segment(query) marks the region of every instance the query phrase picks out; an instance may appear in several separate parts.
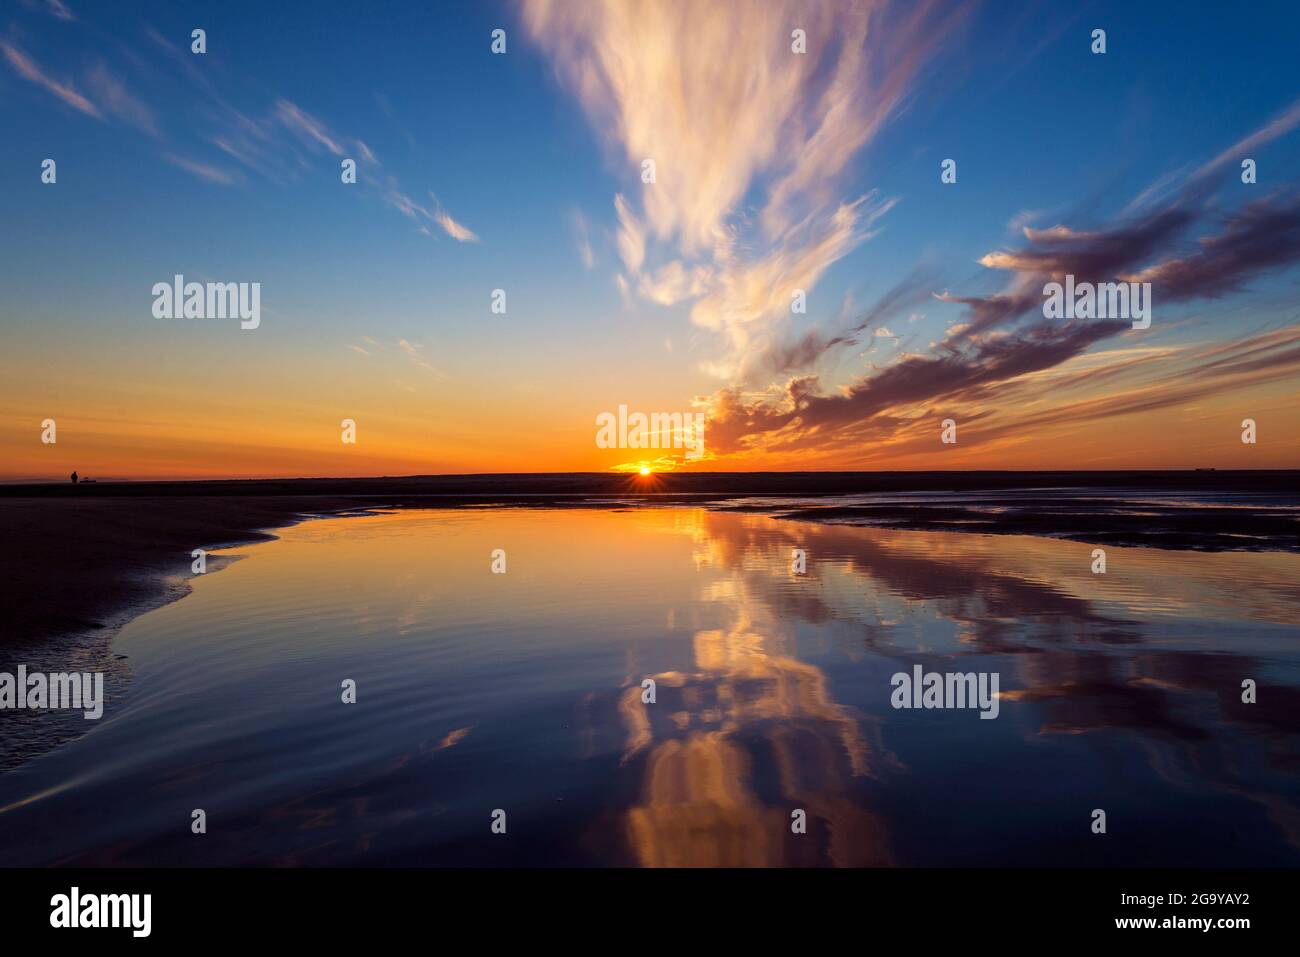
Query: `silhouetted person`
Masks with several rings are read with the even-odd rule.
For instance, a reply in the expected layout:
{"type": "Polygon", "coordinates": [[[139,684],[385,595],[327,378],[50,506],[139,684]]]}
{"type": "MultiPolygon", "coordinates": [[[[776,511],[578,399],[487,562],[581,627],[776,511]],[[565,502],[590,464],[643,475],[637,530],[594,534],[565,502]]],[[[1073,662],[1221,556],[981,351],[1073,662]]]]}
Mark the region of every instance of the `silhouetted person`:
{"type": "Polygon", "coordinates": [[[76,470],[71,475],[71,482],[75,485],[78,481],[78,476],[76,470]]]}

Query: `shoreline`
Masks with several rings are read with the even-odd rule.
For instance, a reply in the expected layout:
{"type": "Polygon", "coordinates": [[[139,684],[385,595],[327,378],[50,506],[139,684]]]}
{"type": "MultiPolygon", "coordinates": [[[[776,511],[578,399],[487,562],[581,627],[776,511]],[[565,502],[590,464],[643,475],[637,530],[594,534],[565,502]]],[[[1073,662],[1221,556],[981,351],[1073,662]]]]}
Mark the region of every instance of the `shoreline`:
{"type": "Polygon", "coordinates": [[[75,485],[61,480],[42,482],[0,482],[0,500],[15,497],[43,498],[158,497],[190,496],[259,498],[326,497],[371,500],[378,497],[524,500],[543,495],[740,496],[819,496],[898,492],[960,492],[1039,488],[1128,489],[1286,493],[1300,497],[1300,469],[1262,470],[1185,469],[1181,470],[1131,470],[792,472],[657,472],[644,478],[634,473],[499,473],[381,477],[284,478],[133,481],[102,480],[75,485]]]}
{"type": "MultiPolygon", "coordinates": [[[[189,551],[179,557],[150,548],[142,556],[127,548],[124,563],[115,564],[113,556],[104,554],[103,542],[95,542],[79,556],[117,571],[96,587],[75,589],[75,597],[60,596],[57,611],[40,617],[33,608],[52,606],[54,599],[47,587],[32,583],[33,573],[52,583],[56,576],[41,575],[42,563],[26,560],[16,569],[14,555],[0,559],[0,599],[11,614],[0,640],[0,671],[11,671],[21,662],[32,672],[98,671],[104,674],[104,715],[90,723],[78,711],[5,712],[4,720],[16,723],[21,733],[0,735],[0,773],[8,772],[89,732],[121,706],[130,691],[131,673],[127,656],[114,653],[113,643],[123,627],[137,618],[186,597],[192,590],[189,551]]],[[[193,545],[209,551],[271,541],[279,537],[272,532],[314,517],[306,513],[284,513],[271,524],[248,527],[239,522],[220,543],[193,545]]],[[[209,574],[226,568],[235,558],[222,557],[208,561],[209,574]]],[[[0,525],[9,533],[12,517],[7,511],[8,502],[0,501],[0,525]]]]}

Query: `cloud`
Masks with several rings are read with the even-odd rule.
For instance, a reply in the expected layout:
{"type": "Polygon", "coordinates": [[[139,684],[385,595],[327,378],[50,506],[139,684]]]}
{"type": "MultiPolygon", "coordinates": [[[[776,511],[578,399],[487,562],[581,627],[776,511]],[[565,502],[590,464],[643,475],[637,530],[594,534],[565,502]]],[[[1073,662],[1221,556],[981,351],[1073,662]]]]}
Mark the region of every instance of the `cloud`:
{"type": "Polygon", "coordinates": [[[379,165],[379,161],[376,155],[370,147],[363,141],[359,139],[354,139],[353,142],[363,159],[367,162],[374,165],[379,165]]]}
{"type": "Polygon", "coordinates": [[[1299,98],[1277,116],[1189,174],[1190,163],[1165,174],[1147,188],[1128,205],[1127,213],[1151,203],[1165,200],[1180,184],[1184,186],[1202,184],[1227,165],[1237,166],[1242,159],[1251,158],[1255,150],[1292,131],[1300,124],[1300,100],[1299,98]]]}
{"type": "Polygon", "coordinates": [[[153,136],[159,135],[155,118],[151,110],[128,91],[124,82],[110,72],[104,64],[100,63],[91,70],[88,79],[94,98],[111,114],[133,126],[153,136]]]}
{"type": "Polygon", "coordinates": [[[408,196],[394,188],[390,188],[384,197],[386,202],[405,216],[416,221],[422,218],[431,219],[431,212],[418,204],[408,196]]]}
{"type": "Polygon", "coordinates": [[[432,365],[425,359],[419,346],[408,341],[403,338],[399,338],[398,345],[406,354],[416,366],[441,378],[445,377],[443,372],[432,365]]]}
{"type": "Polygon", "coordinates": [[[282,124],[308,145],[322,147],[336,156],[344,156],[344,150],[330,134],[324,124],[305,112],[295,104],[285,99],[278,99],[275,104],[275,114],[282,124]]]}
{"type": "Polygon", "coordinates": [[[1102,280],[1114,277],[1121,271],[1149,259],[1195,220],[1197,212],[1194,208],[1184,205],[1165,208],[1150,215],[1106,229],[1091,231],[1078,231],[1059,225],[1047,230],[1024,229],[1027,246],[1014,252],[996,251],[981,257],[980,263],[989,268],[1039,275],[1059,276],[1071,273],[1081,280],[1102,280]]]}
{"type": "Polygon", "coordinates": [[[934,279],[933,270],[928,266],[915,268],[878,298],[874,304],[851,323],[832,334],[825,334],[816,329],[804,331],[792,340],[788,337],[767,336],[762,347],[752,350],[750,359],[739,372],[741,380],[765,384],[774,375],[785,375],[811,369],[823,359],[842,347],[858,343],[864,338],[874,338],[881,335],[881,324],[894,317],[901,317],[919,303],[931,298],[934,279]]]}
{"type": "Polygon", "coordinates": [[[645,260],[646,242],[645,229],[621,193],[614,196],[615,208],[619,224],[617,245],[620,257],[629,273],[635,274],[639,272],[645,260]]]}
{"type": "Polygon", "coordinates": [[[614,196],[618,251],[627,275],[620,285],[662,305],[698,298],[690,314],[694,323],[718,332],[731,354],[714,365],[723,372],[752,365],[751,348],[761,348],[762,331],[788,312],[793,287],[809,290],[831,265],[869,238],[871,219],[889,209],[893,201],[876,196],[844,197],[842,181],[849,161],[904,104],[913,81],[963,11],[945,16],[929,1],[889,10],[879,3],[815,4],[778,0],[747,5],[743,17],[726,5],[676,0],[639,4],[524,0],[523,17],[527,31],[550,58],[563,85],[573,92],[629,185],[614,196]],[[808,54],[791,52],[791,29],[806,30],[808,54]],[[654,160],[655,182],[641,183],[642,162],[654,160]]]}
{"type": "Polygon", "coordinates": [[[991,251],[978,261],[986,267],[1014,274],[1008,287],[994,295],[958,297],[945,293],[935,298],[967,306],[966,319],[952,328],[942,344],[945,349],[1018,320],[1042,306],[1042,284],[1071,274],[1079,282],[1151,281],[1154,301],[1170,303],[1202,298],[1215,298],[1239,290],[1244,280],[1271,269],[1286,268],[1300,260],[1300,193],[1293,184],[1230,215],[1220,234],[1201,236],[1196,253],[1180,252],[1183,237],[1198,227],[1215,226],[1211,173],[1248,152],[1300,126],[1300,100],[1292,106],[1178,183],[1179,173],[1166,175],[1125,208],[1118,221],[1086,230],[1059,224],[1047,229],[1024,228],[1025,245],[1020,249],[991,251]]]}
{"type": "Polygon", "coordinates": [[[642,274],[637,285],[637,291],[644,299],[667,306],[699,296],[711,288],[712,272],[704,267],[696,267],[688,270],[681,261],[671,261],[652,274],[642,274]]]}
{"type": "Polygon", "coordinates": [[[434,220],[450,237],[460,242],[478,242],[479,238],[474,232],[456,221],[444,210],[440,208],[434,211],[434,220]]]}
{"type": "Polygon", "coordinates": [[[763,396],[759,401],[744,401],[733,391],[725,390],[714,397],[708,427],[710,447],[720,453],[760,444],[769,448],[800,449],[842,443],[871,425],[887,433],[896,429],[900,421],[891,411],[944,399],[955,400],[978,393],[981,388],[1055,366],[1084,352],[1091,344],[1128,329],[1130,323],[1115,321],[1076,321],[1068,323],[1041,323],[1015,337],[986,341],[970,353],[906,357],[872,376],[862,378],[837,393],[820,394],[816,377],[792,379],[783,394],[763,396]]]}
{"type": "Polygon", "coordinates": [[[45,0],[45,5],[47,10],[50,14],[58,19],[68,22],[72,21],[76,19],[69,7],[61,0],[45,0]]]}
{"type": "Polygon", "coordinates": [[[760,369],[769,374],[786,374],[810,368],[823,356],[832,349],[856,341],[848,335],[827,336],[815,328],[804,332],[792,341],[783,341],[769,346],[761,356],[760,369]]]}
{"type": "Polygon", "coordinates": [[[232,185],[235,181],[235,177],[230,173],[217,167],[169,153],[163,156],[164,160],[206,181],[223,185],[232,185]]]}
{"type": "MultiPolygon", "coordinates": [[[[939,301],[964,305],[965,315],[927,355],[900,354],[894,363],[832,391],[815,375],[797,376],[782,386],[745,393],[730,387],[708,398],[710,449],[719,454],[822,451],[843,453],[845,447],[872,447],[871,455],[932,452],[935,413],[961,414],[965,447],[988,443],[1018,444],[1028,432],[1173,407],[1294,377],[1300,370],[1300,326],[1271,331],[1245,341],[1197,350],[1124,349],[1088,363],[1084,353],[1111,336],[1131,334],[1128,321],[1042,321],[1043,280],[1073,273],[1080,281],[1151,281],[1155,304],[1210,299],[1241,291],[1246,280],[1300,264],[1300,191],[1292,184],[1227,214],[1219,212],[1201,183],[1190,183],[1165,204],[1116,222],[1083,229],[1061,225],[1039,230],[1025,228],[1022,248],[993,252],[979,260],[987,268],[1012,274],[1007,287],[987,296],[935,295],[939,301]],[[1076,398],[1070,393],[1104,386],[1105,395],[1076,398]]],[[[779,372],[809,368],[832,348],[856,340],[866,327],[886,336],[886,326],[866,320],[833,337],[812,329],[790,344],[767,350],[770,367],[779,372]]],[[[872,312],[875,318],[910,306],[905,287],[888,293],[872,312]]]]}
{"type": "Polygon", "coordinates": [[[1300,191],[1292,184],[1225,217],[1218,216],[1202,183],[1194,181],[1172,199],[1115,223],[1084,231],[1060,225],[1044,230],[1024,229],[1026,243],[1021,249],[993,251],[978,260],[984,267],[1013,273],[1013,280],[1002,292],[986,296],[937,295],[938,300],[967,306],[966,319],[952,328],[944,342],[949,347],[1010,323],[1043,306],[1042,284],[1073,275],[1077,282],[1150,281],[1155,302],[1172,303],[1203,298],[1216,298],[1241,289],[1243,281],[1269,270],[1289,267],[1300,260],[1300,191]],[[1183,253],[1184,237],[1198,228],[1214,228],[1223,220],[1220,233],[1200,236],[1195,253],[1183,253]]]}
{"type": "Polygon", "coordinates": [[[101,112],[92,102],[71,86],[52,79],[25,53],[9,42],[0,39],[0,48],[9,64],[21,77],[45,89],[67,105],[85,114],[98,119],[103,119],[101,112]]]}
{"type": "Polygon", "coordinates": [[[781,237],[782,241],[761,257],[742,260],[725,257],[710,278],[708,292],[692,309],[691,318],[697,325],[727,333],[736,347],[742,348],[750,341],[754,325],[774,317],[787,315],[795,289],[811,290],[828,267],[873,234],[867,228],[892,208],[894,200],[881,200],[873,193],[853,202],[840,204],[829,216],[813,215],[781,237]]]}
{"type": "MultiPolygon", "coordinates": [[[[201,99],[190,110],[206,129],[202,137],[240,166],[231,169],[180,153],[175,147],[160,158],[208,182],[227,185],[243,181],[245,168],[279,185],[297,178],[304,170],[318,165],[321,152],[344,158],[347,149],[367,165],[359,173],[358,182],[379,191],[381,200],[421,223],[421,231],[432,237],[432,225],[460,243],[479,242],[477,233],[451,216],[435,199],[429,209],[409,199],[394,176],[379,174],[380,158],[364,139],[337,135],[326,122],[284,97],[275,98],[262,112],[247,112],[233,105],[219,91],[217,81],[223,76],[218,60],[201,70],[190,53],[148,25],[143,31],[155,50],[168,57],[168,76],[188,80],[201,99]]],[[[102,62],[95,63],[86,75],[88,92],[84,95],[70,84],[54,80],[29,55],[9,41],[0,39],[0,55],[18,75],[42,88],[85,115],[102,121],[111,116],[158,139],[161,135],[159,121],[152,109],[131,92],[115,66],[102,62]]],[[[140,69],[150,69],[148,62],[133,51],[125,51],[124,57],[140,69]]],[[[67,11],[57,0],[51,0],[50,12],[67,11]]],[[[376,98],[383,109],[392,114],[385,99],[376,98]]]]}
{"type": "Polygon", "coordinates": [[[1151,282],[1164,301],[1179,301],[1197,298],[1214,298],[1240,290],[1243,282],[1270,269],[1287,267],[1300,260],[1300,194],[1290,196],[1278,195],[1249,204],[1229,218],[1221,234],[1201,238],[1199,251],[1187,256],[1168,259],[1127,278],[1136,281],[1151,282]]]}
{"type": "Polygon", "coordinates": [[[580,210],[575,209],[572,213],[572,222],[575,233],[579,258],[585,269],[590,270],[594,268],[594,255],[590,239],[590,228],[585,217],[580,210]]]}
{"type": "MultiPolygon", "coordinates": [[[[384,197],[385,201],[407,217],[419,223],[427,222],[436,225],[452,238],[460,242],[480,242],[479,237],[471,230],[454,219],[443,209],[436,196],[430,193],[431,207],[426,207],[421,205],[395,187],[395,180],[390,180],[390,185],[384,197]]],[[[422,234],[432,237],[432,231],[425,225],[420,225],[419,230],[422,234]]]]}
{"type": "Polygon", "coordinates": [[[435,196],[430,194],[433,203],[432,218],[435,223],[442,228],[447,235],[459,242],[479,242],[479,237],[471,230],[455,220],[442,207],[435,196]]]}
{"type": "Polygon", "coordinates": [[[1271,121],[1242,139],[1196,171],[1193,178],[1207,177],[1229,163],[1235,165],[1244,159],[1249,158],[1253,151],[1277,138],[1290,132],[1300,125],[1300,98],[1271,121]]]}

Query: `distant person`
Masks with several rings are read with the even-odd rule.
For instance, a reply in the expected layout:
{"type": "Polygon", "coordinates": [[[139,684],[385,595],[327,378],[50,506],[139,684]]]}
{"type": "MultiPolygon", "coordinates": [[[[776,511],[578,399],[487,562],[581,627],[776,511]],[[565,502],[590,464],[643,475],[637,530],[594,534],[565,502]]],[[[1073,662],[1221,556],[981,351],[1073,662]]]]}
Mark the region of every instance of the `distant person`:
{"type": "Polygon", "coordinates": [[[78,481],[78,475],[75,470],[71,475],[71,482],[75,485],[78,481]]]}

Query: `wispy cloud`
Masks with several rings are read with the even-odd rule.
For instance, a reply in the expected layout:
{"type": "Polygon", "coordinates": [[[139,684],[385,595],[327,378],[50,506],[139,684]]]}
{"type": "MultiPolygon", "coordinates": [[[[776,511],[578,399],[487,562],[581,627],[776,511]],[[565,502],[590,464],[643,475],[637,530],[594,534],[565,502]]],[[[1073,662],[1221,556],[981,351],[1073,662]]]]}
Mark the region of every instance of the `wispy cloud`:
{"type": "Polygon", "coordinates": [[[831,265],[872,236],[869,223],[889,209],[893,201],[877,196],[846,198],[838,195],[847,163],[901,106],[919,69],[937,50],[952,21],[936,14],[936,5],[922,1],[897,17],[871,1],[839,5],[773,1],[747,6],[741,18],[723,5],[674,0],[645,4],[585,4],[548,0],[526,0],[522,9],[527,30],[551,58],[562,81],[575,95],[632,183],[640,179],[644,160],[654,161],[655,179],[614,196],[618,250],[627,277],[623,284],[645,300],[666,304],[693,299],[692,321],[721,334],[732,355],[712,367],[721,374],[736,374],[758,334],[787,310],[793,288],[810,289],[831,265]],[[791,29],[805,30],[808,54],[792,52],[791,29]],[[762,197],[756,216],[747,215],[743,203],[756,192],[762,197]]]}
{"type": "Polygon", "coordinates": [[[354,139],[353,142],[363,159],[367,162],[374,165],[378,165],[379,161],[376,155],[370,147],[363,141],[359,139],[354,139]]]}
{"type": "Polygon", "coordinates": [[[282,124],[296,135],[305,143],[313,147],[322,147],[336,156],[344,156],[344,150],[329,132],[325,125],[293,103],[285,99],[278,99],[275,104],[275,113],[282,124]]]}
{"type": "Polygon", "coordinates": [[[1151,282],[1165,301],[1182,301],[1195,298],[1215,298],[1241,289],[1244,282],[1259,274],[1300,261],[1300,192],[1292,195],[1279,194],[1249,204],[1229,217],[1222,232],[1201,238],[1198,250],[1189,255],[1167,259],[1126,278],[1134,281],[1151,282]]]}
{"type": "Polygon", "coordinates": [[[1300,127],[1300,100],[1299,98],[1275,117],[1194,170],[1191,164],[1185,164],[1163,175],[1139,194],[1123,212],[1128,215],[1149,205],[1165,202],[1178,191],[1198,187],[1228,165],[1237,166],[1243,159],[1252,158],[1256,150],[1300,127]]]}
{"type": "Polygon", "coordinates": [[[451,217],[440,204],[435,196],[430,193],[433,204],[432,218],[444,231],[447,235],[459,242],[479,242],[479,237],[471,230],[451,217]]]}
{"type": "MultiPolygon", "coordinates": [[[[1017,248],[992,251],[979,260],[984,267],[1010,275],[1004,289],[989,295],[937,294],[936,299],[964,307],[964,315],[926,355],[909,354],[902,343],[892,364],[833,389],[811,373],[756,392],[725,388],[710,398],[710,446],[715,453],[825,452],[870,443],[877,455],[921,454],[934,451],[933,420],[938,409],[967,423],[962,447],[1020,441],[1018,437],[1075,423],[1165,409],[1288,379],[1300,372],[1300,326],[1270,331],[1240,342],[1194,350],[1129,347],[1107,353],[1104,363],[1086,354],[1108,338],[1133,335],[1127,321],[1043,322],[1043,282],[1074,275],[1079,282],[1139,281],[1152,283],[1152,301],[1169,304],[1216,298],[1242,291],[1250,280],[1300,264],[1300,189],[1292,183],[1226,214],[1222,212],[1204,176],[1194,176],[1160,200],[1149,196],[1138,214],[1131,203],[1117,220],[1082,228],[1061,224],[1040,230],[1022,225],[1023,243],[1017,248]],[[1094,394],[1104,380],[1104,396],[1094,394]]],[[[770,368],[778,372],[810,368],[826,353],[857,338],[873,322],[867,320],[833,337],[814,330],[765,354],[770,368]]],[[[872,310],[874,320],[907,310],[915,292],[902,284],[872,310]]],[[[1262,129],[1272,136],[1284,127],[1276,119],[1262,129]]],[[[890,335],[884,324],[875,324],[874,335],[890,335]]]]}
{"type": "Polygon", "coordinates": [[[1256,149],[1296,129],[1300,124],[1300,98],[1271,121],[1253,132],[1220,154],[1197,171],[1193,176],[1198,177],[1207,176],[1229,164],[1236,164],[1248,157],[1256,149]]]}
{"type": "Polygon", "coordinates": [[[88,82],[94,97],[109,113],[137,128],[153,136],[157,136],[159,132],[154,114],[146,105],[129,92],[124,81],[112,73],[105,64],[99,63],[91,71],[88,77],[88,82]]]}
{"type": "MultiPolygon", "coordinates": [[[[195,148],[172,145],[159,158],[205,181],[226,186],[245,180],[244,170],[276,183],[290,182],[319,160],[319,154],[359,159],[358,184],[378,190],[383,201],[421,223],[421,232],[433,236],[433,227],[460,243],[479,243],[479,234],[445,210],[434,196],[429,207],[410,200],[393,175],[380,175],[380,157],[364,138],[336,133],[326,121],[286,97],[276,97],[262,111],[239,108],[220,92],[223,72],[219,57],[204,58],[206,69],[197,69],[194,56],[152,27],[144,28],[152,49],[167,56],[169,74],[184,78],[200,98],[190,111],[198,121],[202,140],[238,165],[233,168],[195,154],[195,148]]],[[[108,62],[100,58],[85,74],[85,94],[69,82],[58,80],[13,42],[0,38],[0,55],[19,76],[43,89],[82,114],[104,122],[111,117],[159,139],[162,125],[155,111],[130,89],[116,63],[129,61],[142,71],[152,69],[139,50],[120,49],[118,58],[108,62]]],[[[56,0],[51,0],[49,10],[62,19],[72,19],[70,11],[56,0]]],[[[380,107],[392,114],[386,100],[379,98],[380,107]]]]}
{"type": "Polygon", "coordinates": [[[72,21],[76,19],[70,8],[61,0],[45,0],[45,8],[50,14],[58,19],[68,22],[72,21]]]}
{"type": "Polygon", "coordinates": [[[69,84],[59,82],[47,75],[32,58],[8,41],[0,40],[0,50],[9,64],[21,77],[43,88],[69,106],[89,116],[102,120],[103,117],[98,107],[69,84]]]}
{"type": "Polygon", "coordinates": [[[576,237],[578,255],[585,269],[590,270],[594,268],[594,255],[590,238],[590,227],[585,217],[580,210],[575,209],[572,213],[572,222],[576,237]]]}
{"type": "Polygon", "coordinates": [[[430,193],[431,205],[427,207],[418,203],[398,188],[395,179],[390,178],[388,188],[384,195],[384,200],[403,215],[419,223],[419,231],[423,234],[432,237],[433,233],[425,223],[436,225],[450,237],[460,242],[479,242],[479,236],[469,228],[458,222],[447,213],[434,195],[430,193]]]}
{"type": "Polygon", "coordinates": [[[434,375],[438,378],[445,378],[444,373],[427,361],[422,352],[421,347],[403,338],[399,338],[398,345],[416,366],[434,375]]]}
{"type": "Polygon", "coordinates": [[[168,153],[163,156],[164,160],[208,182],[224,185],[231,185],[236,181],[233,174],[225,170],[197,161],[174,154],[168,153]]]}

